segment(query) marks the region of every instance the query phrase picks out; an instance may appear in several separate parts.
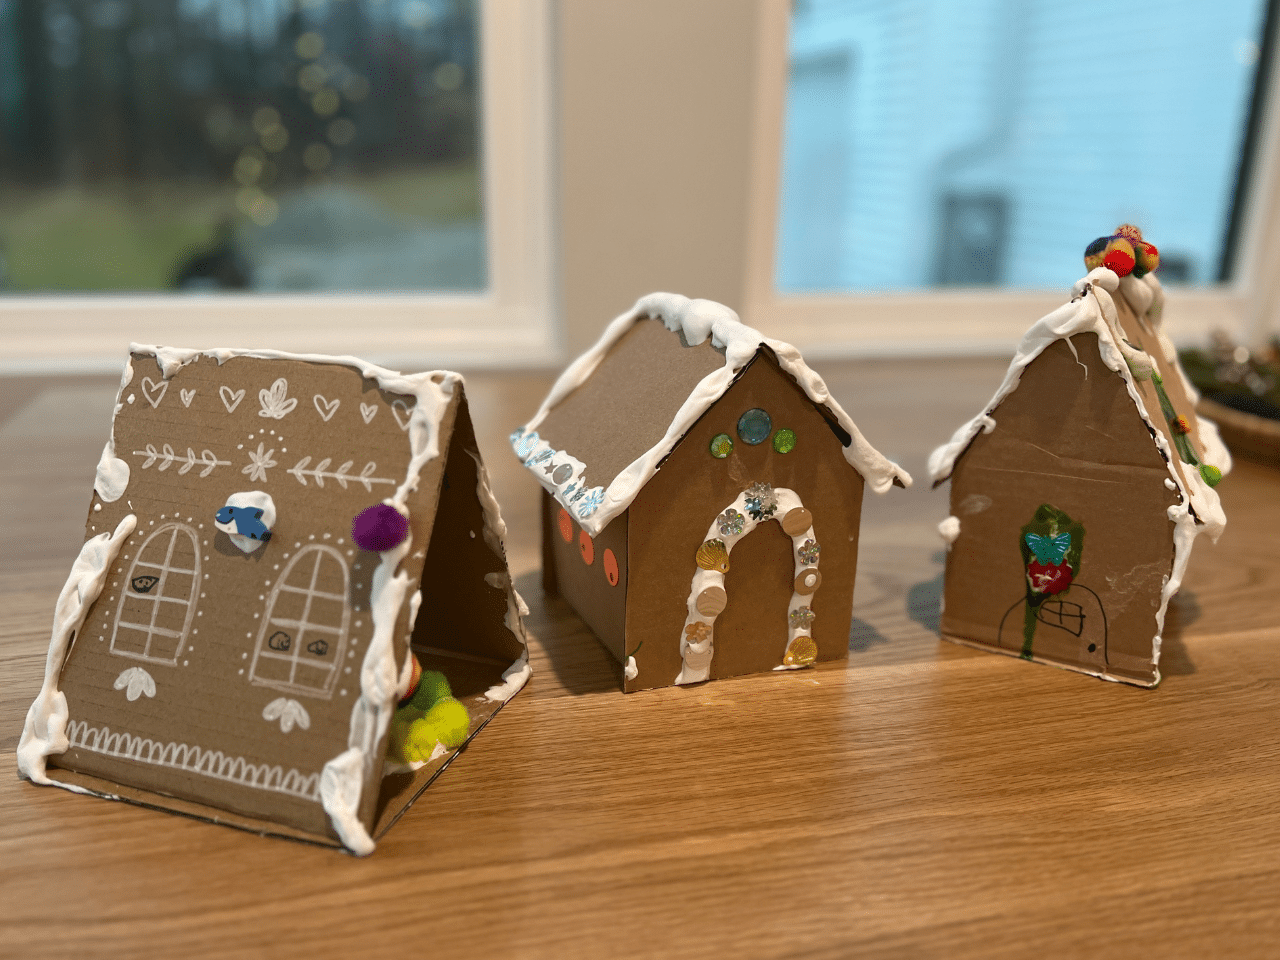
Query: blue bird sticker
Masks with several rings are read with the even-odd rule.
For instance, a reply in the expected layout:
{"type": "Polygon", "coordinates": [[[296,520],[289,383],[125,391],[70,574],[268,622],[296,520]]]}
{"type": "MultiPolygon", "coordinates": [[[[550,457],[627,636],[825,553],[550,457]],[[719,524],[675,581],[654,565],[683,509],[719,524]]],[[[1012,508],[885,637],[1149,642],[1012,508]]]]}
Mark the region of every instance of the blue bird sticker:
{"type": "Polygon", "coordinates": [[[271,531],[261,520],[264,511],[260,508],[250,507],[222,506],[216,513],[216,519],[219,523],[228,524],[234,522],[238,534],[264,543],[271,539],[271,531]]]}
{"type": "Polygon", "coordinates": [[[1060,564],[1063,560],[1071,544],[1071,539],[1069,533],[1060,533],[1055,536],[1051,537],[1028,532],[1024,538],[1026,544],[1034,554],[1038,563],[1043,565],[1060,564]]]}

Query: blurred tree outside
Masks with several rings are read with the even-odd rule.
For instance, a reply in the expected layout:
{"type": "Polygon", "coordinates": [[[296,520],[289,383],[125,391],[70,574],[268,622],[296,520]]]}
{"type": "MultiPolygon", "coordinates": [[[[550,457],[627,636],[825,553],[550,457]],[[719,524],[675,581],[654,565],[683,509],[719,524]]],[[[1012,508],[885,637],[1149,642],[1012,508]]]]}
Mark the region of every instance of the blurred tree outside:
{"type": "Polygon", "coordinates": [[[6,291],[254,288],[259,289],[477,289],[486,283],[480,182],[478,25],[474,0],[0,0],[0,282],[6,291]]]}

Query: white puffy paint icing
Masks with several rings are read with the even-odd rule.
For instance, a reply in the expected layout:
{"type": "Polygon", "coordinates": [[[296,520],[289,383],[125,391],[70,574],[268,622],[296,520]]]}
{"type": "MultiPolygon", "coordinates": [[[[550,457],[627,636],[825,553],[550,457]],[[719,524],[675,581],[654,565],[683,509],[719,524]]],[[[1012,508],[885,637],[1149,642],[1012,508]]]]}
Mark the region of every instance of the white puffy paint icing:
{"type": "Polygon", "coordinates": [[[947,543],[949,548],[955,542],[959,535],[961,530],[961,522],[959,518],[955,516],[948,516],[938,524],[938,532],[942,539],[947,543]]]}
{"type": "Polygon", "coordinates": [[[114,531],[93,537],[84,543],[57,601],[42,687],[27,713],[17,752],[19,773],[34,782],[44,784],[56,783],[46,775],[46,760],[48,756],[65,752],[70,744],[66,732],[69,714],[65,696],[56,685],[74,636],[78,634],[90,607],[100,594],[109,570],[124,542],[136,527],[136,515],[128,514],[118,524],[114,531]]]}
{"type": "Polygon", "coordinates": [[[602,492],[601,502],[588,513],[581,512],[565,489],[581,475],[581,464],[563,451],[556,451],[556,463],[578,464],[573,479],[557,484],[544,472],[545,462],[531,465],[529,459],[551,448],[541,439],[522,457],[543,486],[574,515],[590,536],[597,536],[611,520],[626,510],[669,453],[694,424],[731,386],[735,378],[763,345],[773,351],[782,367],[814,403],[825,406],[852,439],[844,451],[845,458],[864,478],[871,490],[882,494],[897,480],[909,486],[912,478],[896,464],[885,458],[866,441],[852,420],[830,394],[824,381],[806,365],[798,350],[785,342],[774,340],[741,323],[733,310],[709,300],[692,300],[676,294],[656,293],[641,298],[634,307],[610,323],[597,343],[569,365],[557,381],[536,414],[512,439],[513,447],[537,428],[550,411],[591,376],[610,349],[643,317],[659,318],[669,330],[680,333],[691,347],[710,339],[713,346],[725,352],[725,365],[705,377],[687,397],[661,440],[616,476],[602,492]]]}
{"type": "MultiPolygon", "coordinates": [[[[717,615],[703,615],[697,608],[697,601],[702,592],[712,587],[724,589],[725,575],[718,570],[709,570],[697,567],[691,581],[691,588],[687,601],[687,616],[679,639],[682,667],[673,683],[680,685],[704,681],[709,678],[714,652],[714,625],[717,615]],[[712,631],[704,640],[690,643],[688,629],[693,624],[706,624],[712,631]]],[[[722,541],[730,557],[734,546],[763,523],[771,521],[781,522],[788,512],[804,506],[797,494],[788,488],[773,488],[776,511],[772,516],[756,520],[749,515],[745,504],[750,491],[744,491],[726,509],[733,509],[742,515],[743,529],[739,534],[722,534],[717,517],[708,529],[704,542],[713,539],[722,541]]],[[[793,580],[806,570],[818,570],[818,564],[805,564],[799,558],[799,550],[807,540],[815,540],[812,525],[803,532],[793,537],[793,580]]],[[[811,636],[811,627],[792,627],[789,622],[786,637],[780,648],[779,659],[784,658],[787,650],[797,636],[811,636]]],[[[788,604],[788,615],[797,608],[810,606],[813,593],[802,594],[794,589],[788,604]]],[[[773,669],[796,669],[804,665],[783,663],[773,669]]]]}
{"type": "MultiPolygon", "coordinates": [[[[1099,266],[1073,286],[1073,299],[1037,322],[1025,334],[998,390],[982,412],[957,430],[951,440],[935,449],[927,460],[930,478],[936,485],[950,477],[956,461],[980,431],[990,432],[994,425],[992,417],[1001,402],[1016,389],[1024,369],[1051,344],[1079,333],[1091,332],[1097,335],[1100,355],[1105,366],[1120,376],[1134,405],[1153,435],[1153,441],[1164,457],[1169,473],[1164,486],[1180,495],[1180,502],[1167,509],[1174,526],[1174,556],[1170,575],[1164,580],[1153,642],[1153,660],[1157,676],[1164,621],[1169,601],[1180,587],[1196,535],[1205,533],[1216,543],[1227,522],[1218,495],[1192,467],[1178,471],[1179,458],[1147,410],[1134,380],[1148,378],[1155,367],[1153,359],[1126,343],[1111,294],[1120,291],[1141,320],[1157,336],[1161,349],[1180,377],[1193,403],[1197,395],[1177,363],[1176,351],[1162,330],[1164,294],[1154,274],[1121,280],[1110,269],[1099,266]]],[[[1213,423],[1196,417],[1206,460],[1226,473],[1232,462],[1213,423]]]]}
{"type": "MultiPolygon", "coordinates": [[[[225,502],[225,506],[241,508],[262,509],[261,523],[270,531],[274,529],[277,513],[272,497],[264,491],[257,490],[232,493],[225,502]]],[[[252,538],[237,532],[237,525],[234,519],[228,523],[222,523],[215,518],[213,522],[214,527],[228,536],[234,546],[246,554],[252,554],[264,545],[266,541],[252,538]]]]}
{"type": "Polygon", "coordinates": [[[108,503],[117,501],[127,489],[130,477],[130,468],[127,462],[115,456],[114,417],[124,408],[120,397],[133,379],[131,358],[126,360],[114,408],[111,433],[105,445],[97,467],[94,486],[95,491],[101,500],[108,503]]]}
{"type": "Polygon", "coordinates": [[[626,681],[632,681],[638,674],[638,668],[634,656],[628,656],[624,669],[624,674],[626,681]]]}

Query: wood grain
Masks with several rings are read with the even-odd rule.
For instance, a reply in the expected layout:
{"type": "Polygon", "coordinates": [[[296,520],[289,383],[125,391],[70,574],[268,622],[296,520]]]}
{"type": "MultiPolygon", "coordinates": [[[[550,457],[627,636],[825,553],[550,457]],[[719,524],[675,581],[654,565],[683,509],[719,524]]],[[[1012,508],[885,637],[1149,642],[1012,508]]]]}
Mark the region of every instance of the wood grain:
{"type": "Polygon", "coordinates": [[[928,489],[923,457],[993,393],[1004,363],[978,360],[821,364],[831,386],[871,441],[917,475],[915,487],[866,500],[848,664],[622,696],[614,662],[562,602],[540,595],[537,491],[505,448],[505,435],[537,405],[551,374],[482,374],[468,379],[476,430],[509,525],[509,549],[519,587],[531,605],[535,677],[366,859],[224,829],[169,814],[35,787],[16,778],[14,752],[24,713],[39,685],[53,604],[77,548],[115,384],[108,380],[0,382],[0,519],[8,546],[0,564],[0,826],[0,956],[537,957],[1275,957],[1280,941],[1280,658],[1278,650],[1280,471],[1243,461],[1220,487],[1230,522],[1219,544],[1197,543],[1184,590],[1172,606],[1160,688],[1149,692],[942,643],[936,638],[943,552],[934,526],[946,513],[946,491],[928,489]]]}

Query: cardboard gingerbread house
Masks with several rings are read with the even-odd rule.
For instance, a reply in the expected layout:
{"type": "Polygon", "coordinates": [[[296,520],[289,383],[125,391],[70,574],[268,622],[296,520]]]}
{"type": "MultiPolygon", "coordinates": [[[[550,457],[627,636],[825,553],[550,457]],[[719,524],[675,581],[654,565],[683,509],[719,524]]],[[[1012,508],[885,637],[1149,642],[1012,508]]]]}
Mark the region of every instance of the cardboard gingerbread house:
{"type": "Polygon", "coordinates": [[[879,492],[911,482],[906,472],[874,450],[793,346],[761,336],[720,303],[653,293],[610,324],[599,341],[565,370],[535,416],[510,436],[516,455],[542,486],[544,585],[564,597],[617,659],[626,691],[809,665],[847,656],[863,485],[879,492]]]}
{"type": "Polygon", "coordinates": [[[520,605],[505,564],[503,524],[476,446],[461,377],[445,371],[406,376],[350,358],[225,350],[198,351],[134,346],[121,383],[112,431],[98,467],[85,542],[57,603],[44,683],[26,718],[18,753],[20,773],[32,781],[162,807],[259,831],[318,841],[364,853],[529,676],[520,605]]]}
{"type": "MultiPolygon", "coordinates": [[[[938,527],[948,545],[941,633],[945,639],[1141,686],[1158,684],[1161,640],[1168,603],[1181,585],[1195,537],[1204,532],[1216,541],[1226,521],[1214,487],[1231,464],[1214,425],[1195,416],[1195,395],[1162,328],[1164,297],[1155,273],[1142,269],[1144,243],[1135,228],[1127,228],[1090,246],[1086,264],[1094,269],[1075,285],[1071,301],[1030,327],[992,401],[928,459],[934,485],[950,480],[951,515],[938,527]]],[[[1144,258],[1150,269],[1157,263],[1153,247],[1144,258]]]]}

